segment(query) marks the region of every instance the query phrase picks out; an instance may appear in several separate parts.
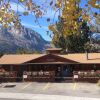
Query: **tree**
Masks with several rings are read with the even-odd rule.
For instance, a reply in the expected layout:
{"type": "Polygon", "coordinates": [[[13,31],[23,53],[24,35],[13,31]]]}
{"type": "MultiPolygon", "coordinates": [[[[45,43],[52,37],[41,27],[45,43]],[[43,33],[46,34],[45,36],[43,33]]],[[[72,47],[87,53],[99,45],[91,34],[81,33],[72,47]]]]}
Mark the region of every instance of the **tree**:
{"type": "Polygon", "coordinates": [[[67,48],[68,51],[75,52],[85,52],[86,48],[85,49],[85,44],[89,41],[88,34],[90,30],[88,26],[87,27],[87,22],[90,25],[92,18],[93,18],[97,19],[99,15],[99,14],[91,12],[91,8],[93,7],[98,9],[99,7],[100,9],[99,2],[98,0],[88,0],[88,1],[84,8],[80,8],[79,4],[81,0],[57,0],[57,2],[56,6],[60,9],[62,13],[59,20],[59,23],[55,24],[49,26],[49,28],[54,34],[53,38],[53,42],[55,46],[63,48],[63,49],[65,52],[67,48]]]}
{"type": "MultiPolygon", "coordinates": [[[[62,34],[66,36],[72,34],[78,34],[79,32],[79,28],[81,24],[81,22],[79,23],[78,24],[79,18],[82,14],[82,10],[80,9],[79,8],[79,4],[80,0],[70,0],[72,1],[68,0],[68,1],[65,0],[61,3],[65,5],[64,6],[62,10],[62,15],[60,19],[61,19],[60,23],[63,25],[61,25],[62,27],[62,34]]],[[[56,29],[55,25],[50,25],[49,28],[51,30],[54,32],[58,32],[56,29]]],[[[61,6],[59,5],[59,7],[63,7],[61,6]]],[[[61,0],[60,1],[58,0],[60,3],[61,0]]]]}
{"type": "Polygon", "coordinates": [[[41,52],[37,50],[32,53],[36,54],[41,54],[41,52]]]}
{"type": "MultiPolygon", "coordinates": [[[[79,18],[81,18],[89,23],[90,23],[93,18],[93,17],[97,18],[97,15],[95,13],[91,12],[91,10],[92,12],[91,7],[98,8],[96,9],[100,8],[99,1],[100,0],[88,0],[88,1],[84,8],[80,8],[79,3],[82,1],[80,0],[57,0],[56,7],[60,8],[58,9],[61,10],[62,13],[60,17],[62,18],[62,23],[63,21],[62,26],[62,34],[66,36],[69,35],[74,34],[78,34],[80,33],[79,29],[82,24],[83,23],[79,22],[79,18]]],[[[55,33],[59,32],[56,30],[56,28],[55,24],[52,25],[51,26],[50,24],[49,29],[55,33]]]]}
{"type": "Polygon", "coordinates": [[[37,50],[33,51],[23,48],[18,48],[16,51],[17,54],[41,54],[41,52],[37,50]]]}
{"type": "Polygon", "coordinates": [[[0,57],[1,57],[5,54],[3,52],[0,52],[0,57]]]}
{"type": "MultiPolygon", "coordinates": [[[[15,11],[11,9],[11,5],[10,2],[12,1],[16,3],[17,4],[17,8],[19,7],[18,5],[21,5],[24,9],[25,7],[25,12],[24,10],[23,15],[27,16],[27,15],[31,13],[32,14],[36,17],[36,21],[38,21],[37,19],[43,16],[46,11],[46,9],[43,9],[43,4],[41,3],[42,4],[38,4],[34,1],[36,0],[0,0],[0,23],[5,27],[10,27],[8,26],[13,25],[17,27],[17,28],[21,28],[21,22],[20,24],[21,19],[20,21],[21,12],[19,15],[18,10],[16,13],[15,11]]],[[[88,9],[77,11],[75,10],[78,9],[79,3],[82,1],[80,0],[56,0],[56,2],[53,1],[55,0],[49,0],[51,1],[47,1],[44,3],[49,3],[49,4],[52,8],[56,8],[58,10],[62,10],[62,17],[64,20],[65,21],[64,28],[65,31],[64,34],[67,34],[66,29],[70,28],[68,26],[66,28],[67,23],[68,25],[68,21],[69,21],[70,27],[71,28],[73,28],[73,31],[77,31],[77,28],[80,26],[76,23],[77,17],[79,17],[82,12],[83,14],[83,18],[89,20],[90,20],[90,17],[88,13],[86,13],[90,10],[88,9]],[[67,20],[68,19],[75,19],[71,21],[72,20],[67,20]],[[74,14],[73,12],[74,10],[74,14]],[[73,26],[74,24],[74,28],[73,26]]],[[[100,8],[99,1],[100,0],[88,0],[87,5],[91,5],[87,8],[90,8],[90,6],[96,8],[100,8]]],[[[47,21],[50,21],[50,18],[48,18],[47,21]]],[[[42,0],[41,2],[43,2],[42,0]]]]}
{"type": "Polygon", "coordinates": [[[19,54],[31,54],[33,52],[29,50],[24,48],[20,48],[16,50],[16,53],[19,54]]]}
{"type": "Polygon", "coordinates": [[[57,25],[57,29],[59,32],[59,34],[55,33],[54,32],[53,40],[53,44],[57,47],[58,47],[62,48],[64,53],[65,53],[67,49],[67,52],[85,52],[85,45],[88,41],[89,43],[89,35],[90,29],[89,31],[89,26],[88,26],[86,21],[83,21],[81,26],[80,29],[81,27],[80,34],[77,35],[75,34],[68,35],[66,38],[61,32],[62,29],[61,28],[60,21],[57,25]]]}
{"type": "MultiPolygon", "coordinates": [[[[13,25],[17,28],[20,29],[21,28],[21,24],[20,21],[21,23],[20,16],[22,15],[17,12],[19,11],[15,12],[15,11],[11,9],[11,7],[10,3],[12,0],[0,0],[0,22],[3,26],[7,28],[8,27],[11,25],[13,25]]],[[[25,8],[25,12],[23,12],[23,15],[27,16],[30,12],[36,17],[36,20],[39,16],[40,18],[42,14],[43,14],[41,8],[40,10],[40,6],[36,5],[33,0],[14,0],[16,1],[13,0],[13,2],[15,2],[17,5],[17,11],[18,9],[18,5],[23,5],[21,6],[25,8]]]]}

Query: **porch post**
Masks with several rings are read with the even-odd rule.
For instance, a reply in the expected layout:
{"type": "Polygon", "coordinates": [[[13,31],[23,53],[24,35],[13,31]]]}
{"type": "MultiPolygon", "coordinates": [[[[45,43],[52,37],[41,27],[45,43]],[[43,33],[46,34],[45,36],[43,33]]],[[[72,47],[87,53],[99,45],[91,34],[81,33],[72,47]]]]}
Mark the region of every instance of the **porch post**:
{"type": "Polygon", "coordinates": [[[61,71],[61,75],[62,77],[63,68],[64,70],[64,65],[62,63],[62,65],[61,68],[62,66],[61,71]]]}
{"type": "Polygon", "coordinates": [[[11,64],[10,66],[10,70],[12,73],[13,69],[13,66],[11,64]]]}
{"type": "Polygon", "coordinates": [[[29,66],[28,71],[31,71],[31,66],[29,64],[28,68],[29,66]]]}

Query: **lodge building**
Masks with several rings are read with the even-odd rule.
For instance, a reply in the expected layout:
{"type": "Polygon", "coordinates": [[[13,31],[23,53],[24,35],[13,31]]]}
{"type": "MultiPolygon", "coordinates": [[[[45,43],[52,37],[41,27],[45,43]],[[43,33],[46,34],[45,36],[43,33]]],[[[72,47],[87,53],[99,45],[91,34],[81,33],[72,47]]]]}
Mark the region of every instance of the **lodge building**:
{"type": "Polygon", "coordinates": [[[44,82],[51,81],[49,82],[62,81],[66,82],[71,81],[82,81],[97,82],[100,78],[100,53],[91,53],[85,54],[87,53],[68,54],[60,54],[61,50],[60,48],[58,49],[56,48],[46,49],[47,53],[45,54],[13,54],[3,55],[0,59],[0,81],[3,82],[9,82],[14,81],[12,82],[19,81],[35,81],[40,82],[42,81],[44,82]]]}

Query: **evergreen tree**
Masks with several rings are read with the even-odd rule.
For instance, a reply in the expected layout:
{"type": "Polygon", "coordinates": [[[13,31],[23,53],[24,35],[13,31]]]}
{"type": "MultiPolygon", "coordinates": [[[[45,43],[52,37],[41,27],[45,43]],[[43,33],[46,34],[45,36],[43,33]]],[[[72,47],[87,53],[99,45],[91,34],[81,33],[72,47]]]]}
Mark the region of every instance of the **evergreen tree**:
{"type": "Polygon", "coordinates": [[[69,52],[85,52],[85,48],[86,50],[85,45],[88,41],[89,43],[89,35],[90,29],[89,31],[89,26],[88,26],[86,21],[84,21],[83,20],[82,25],[80,28],[80,34],[77,35],[75,34],[68,35],[66,38],[60,31],[61,30],[60,21],[57,25],[57,29],[59,32],[59,34],[54,33],[53,40],[53,44],[57,47],[59,47],[63,49],[63,52],[66,52],[66,50],[69,52]]]}
{"type": "Polygon", "coordinates": [[[33,52],[29,50],[24,48],[18,48],[16,51],[17,54],[31,54],[33,52]]]}

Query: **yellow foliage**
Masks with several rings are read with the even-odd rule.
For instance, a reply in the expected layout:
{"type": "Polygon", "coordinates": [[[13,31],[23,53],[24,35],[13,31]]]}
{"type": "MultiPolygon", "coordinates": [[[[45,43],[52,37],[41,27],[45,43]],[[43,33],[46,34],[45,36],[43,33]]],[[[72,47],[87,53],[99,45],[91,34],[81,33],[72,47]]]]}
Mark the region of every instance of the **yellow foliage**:
{"type": "MultiPolygon", "coordinates": [[[[57,0],[57,4],[60,5],[57,7],[61,8],[62,6],[63,11],[62,9],[62,14],[61,19],[62,17],[62,28],[61,33],[66,36],[67,36],[71,34],[76,34],[76,35],[82,32],[80,32],[80,27],[82,24],[83,19],[84,20],[88,21],[86,22],[91,22],[91,15],[88,13],[86,12],[89,12],[91,9],[89,6],[88,9],[83,10],[79,8],[79,4],[81,0],[57,0]],[[82,21],[80,22],[78,22],[78,21],[80,17],[81,15],[82,21]]],[[[89,0],[88,5],[89,3],[92,7],[99,8],[100,4],[99,6],[97,3],[98,0],[89,0]]],[[[57,30],[53,27],[49,27],[49,29],[55,33],[56,31],[54,30],[57,30]]]]}
{"type": "Polygon", "coordinates": [[[54,27],[54,25],[49,25],[49,30],[53,31],[54,33],[58,33],[54,27]]]}
{"type": "Polygon", "coordinates": [[[0,21],[2,21],[2,17],[0,17],[0,21]]]}
{"type": "MultiPolygon", "coordinates": [[[[73,33],[71,34],[76,33],[80,33],[78,32],[79,26],[82,24],[78,23],[77,24],[77,20],[82,14],[82,17],[83,19],[88,21],[89,22],[91,21],[91,17],[85,13],[85,14],[81,11],[83,10],[79,10],[79,4],[81,0],[56,0],[56,8],[58,8],[62,9],[62,16],[61,16],[63,19],[64,20],[63,24],[62,28],[63,27],[62,33],[66,34],[67,35],[73,33]]],[[[0,23],[6,27],[9,26],[12,22],[17,26],[19,27],[20,26],[20,22],[19,18],[16,18],[16,14],[15,11],[13,11],[10,7],[10,5],[9,0],[6,0],[6,3],[5,0],[2,0],[3,4],[1,5],[0,6],[0,23]],[[6,24],[3,24],[4,23],[6,24]]],[[[30,13],[28,12],[33,12],[36,18],[40,17],[44,14],[42,13],[43,9],[42,9],[38,6],[37,5],[34,1],[35,0],[19,0],[19,2],[25,6],[26,6],[25,9],[26,11],[22,14],[27,15],[30,13]]],[[[96,8],[100,8],[99,1],[100,0],[87,0],[89,1],[88,4],[89,4],[93,7],[96,8]]],[[[49,26],[49,29],[52,30],[52,31],[57,33],[57,31],[55,27],[53,26],[54,27],[49,26]]],[[[89,7],[87,11],[91,10],[90,9],[89,7]]]]}
{"type": "Polygon", "coordinates": [[[18,0],[21,2],[25,2],[27,0],[18,0]]]}

